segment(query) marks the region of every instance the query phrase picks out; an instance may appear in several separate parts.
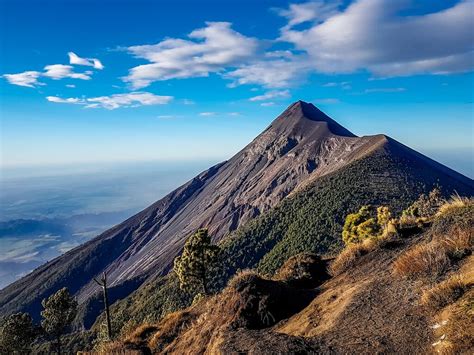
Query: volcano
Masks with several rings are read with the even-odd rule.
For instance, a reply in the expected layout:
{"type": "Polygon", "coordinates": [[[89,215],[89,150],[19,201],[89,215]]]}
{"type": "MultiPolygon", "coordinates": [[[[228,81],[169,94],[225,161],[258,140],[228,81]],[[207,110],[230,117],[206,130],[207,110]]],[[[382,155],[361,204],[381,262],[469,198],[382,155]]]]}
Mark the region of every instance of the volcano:
{"type": "MultiPolygon", "coordinates": [[[[338,172],[349,166],[356,170],[358,162],[373,156],[395,159],[398,163],[384,170],[383,162],[375,174],[367,171],[365,183],[377,180],[373,185],[373,196],[381,183],[407,186],[403,192],[415,200],[420,191],[439,184],[447,193],[456,192],[472,195],[474,190],[473,181],[384,135],[358,137],[326,115],[312,104],[299,101],[292,104],[249,144],[229,160],[216,165],[203,172],[152,205],[88,242],[47,263],[0,291],[0,314],[7,314],[17,311],[28,311],[35,319],[39,319],[41,300],[62,287],[66,287],[77,296],[79,303],[83,304],[98,291],[92,278],[106,270],[111,287],[111,301],[125,298],[153,276],[164,275],[170,271],[174,258],[179,254],[187,237],[199,228],[206,227],[216,242],[221,241],[254,218],[267,212],[285,200],[314,185],[327,176],[338,179],[338,172]]],[[[84,327],[89,327],[101,309],[84,310],[84,327]]],[[[334,201],[321,201],[329,205],[334,201]]]]}

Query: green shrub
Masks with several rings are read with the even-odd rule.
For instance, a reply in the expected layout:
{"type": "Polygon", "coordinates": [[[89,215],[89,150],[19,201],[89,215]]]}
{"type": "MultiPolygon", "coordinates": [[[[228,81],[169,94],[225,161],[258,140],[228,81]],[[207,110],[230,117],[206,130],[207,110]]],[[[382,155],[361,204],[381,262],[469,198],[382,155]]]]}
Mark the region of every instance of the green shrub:
{"type": "Polygon", "coordinates": [[[0,327],[0,354],[17,354],[29,353],[31,345],[36,335],[36,332],[30,315],[26,313],[17,313],[9,316],[4,320],[0,327]]]}

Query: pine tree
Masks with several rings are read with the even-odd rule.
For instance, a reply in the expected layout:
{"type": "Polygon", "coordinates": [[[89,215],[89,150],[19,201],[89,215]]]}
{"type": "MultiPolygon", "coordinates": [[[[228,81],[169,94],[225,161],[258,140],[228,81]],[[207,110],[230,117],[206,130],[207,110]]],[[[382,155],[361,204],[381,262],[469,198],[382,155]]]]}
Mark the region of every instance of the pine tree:
{"type": "Polygon", "coordinates": [[[377,209],[377,222],[381,229],[384,230],[388,225],[391,219],[391,213],[389,207],[385,206],[379,206],[377,209]]]}
{"type": "Polygon", "coordinates": [[[27,313],[17,313],[9,316],[4,320],[0,327],[0,354],[22,354],[30,352],[31,344],[34,340],[37,334],[36,330],[33,324],[31,316],[27,313]]]}
{"type": "Polygon", "coordinates": [[[77,312],[77,302],[70,294],[67,288],[62,288],[48,298],[42,300],[42,305],[44,309],[40,314],[43,318],[41,325],[45,332],[55,339],[56,343],[57,354],[61,354],[61,337],[67,328],[71,324],[75,317],[77,312]]]}
{"type": "Polygon", "coordinates": [[[342,237],[345,244],[358,243],[364,239],[374,234],[378,228],[378,226],[374,217],[374,210],[372,206],[363,206],[357,213],[349,214],[346,218],[345,223],[343,228],[342,237]]]}
{"type": "Polygon", "coordinates": [[[177,275],[180,283],[180,287],[191,292],[199,293],[201,292],[205,295],[210,294],[209,283],[212,272],[217,263],[220,247],[211,244],[211,239],[208,233],[207,229],[200,229],[188,239],[185,245],[181,256],[177,257],[174,262],[174,271],[177,275]]]}

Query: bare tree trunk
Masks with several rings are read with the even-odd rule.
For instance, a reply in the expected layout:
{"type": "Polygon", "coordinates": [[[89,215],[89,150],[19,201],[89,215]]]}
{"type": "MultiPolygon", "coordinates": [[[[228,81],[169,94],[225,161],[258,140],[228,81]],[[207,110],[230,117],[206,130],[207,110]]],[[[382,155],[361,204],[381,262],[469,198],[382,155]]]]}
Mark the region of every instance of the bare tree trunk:
{"type": "Polygon", "coordinates": [[[104,301],[106,316],[107,328],[107,332],[109,340],[113,339],[112,338],[112,333],[110,315],[109,308],[108,295],[107,290],[106,283],[104,283],[103,291],[104,301]]]}
{"type": "Polygon", "coordinates": [[[60,355],[61,355],[61,335],[57,335],[57,354],[60,355]]]}
{"type": "Polygon", "coordinates": [[[109,307],[107,284],[106,272],[104,272],[102,277],[100,281],[94,278],[94,280],[98,285],[102,287],[103,292],[104,306],[106,315],[107,333],[109,340],[113,339],[112,338],[112,334],[111,323],[109,307]]]}

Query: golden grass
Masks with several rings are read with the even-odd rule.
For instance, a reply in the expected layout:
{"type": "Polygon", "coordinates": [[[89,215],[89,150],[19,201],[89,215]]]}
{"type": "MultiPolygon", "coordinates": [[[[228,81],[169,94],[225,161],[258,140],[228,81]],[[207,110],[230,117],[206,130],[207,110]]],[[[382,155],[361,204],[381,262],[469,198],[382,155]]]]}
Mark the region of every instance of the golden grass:
{"type": "Polygon", "coordinates": [[[362,256],[377,249],[383,248],[394,242],[399,240],[398,232],[397,231],[395,221],[390,221],[383,231],[381,236],[377,237],[364,239],[361,243],[348,244],[341,252],[331,264],[329,268],[329,274],[333,276],[339,275],[355,265],[356,261],[362,256]]]}
{"type": "Polygon", "coordinates": [[[242,282],[244,282],[250,278],[253,278],[257,276],[261,278],[265,278],[264,276],[260,275],[256,272],[254,270],[248,269],[243,269],[245,270],[238,271],[229,281],[226,288],[230,288],[234,289],[238,287],[242,282]]]}
{"type": "Polygon", "coordinates": [[[124,337],[123,342],[125,343],[136,344],[141,343],[145,341],[153,334],[159,329],[156,325],[145,323],[138,327],[133,331],[129,334],[124,337]]]}
{"type": "Polygon", "coordinates": [[[174,312],[168,315],[159,323],[159,327],[158,331],[154,334],[149,342],[149,346],[151,350],[157,351],[161,351],[183,332],[186,329],[191,326],[192,322],[197,318],[197,314],[191,310],[184,310],[180,311],[174,312]]]}
{"type": "MultiPolygon", "coordinates": [[[[339,275],[350,268],[354,266],[355,262],[363,255],[367,254],[371,250],[373,246],[373,242],[364,242],[363,243],[355,244],[351,244],[344,248],[341,252],[331,264],[329,268],[329,273],[333,276],[339,275]]],[[[366,239],[368,241],[371,239],[366,239]]]]}
{"type": "Polygon", "coordinates": [[[440,245],[446,252],[450,257],[455,259],[459,259],[468,254],[472,251],[474,244],[474,234],[472,229],[468,228],[454,228],[449,234],[448,236],[440,237],[436,238],[440,245]]]}
{"type": "Polygon", "coordinates": [[[470,289],[474,286],[474,274],[472,275],[455,275],[424,292],[421,298],[421,304],[433,310],[439,310],[454,302],[460,298],[470,289]]]}
{"type": "Polygon", "coordinates": [[[450,261],[444,249],[440,247],[438,243],[429,242],[431,243],[417,245],[407,251],[398,257],[398,259],[394,261],[393,268],[396,275],[409,277],[418,276],[438,276],[445,272],[450,265],[450,261]]]}
{"type": "Polygon", "coordinates": [[[424,276],[436,278],[441,275],[451,266],[452,262],[461,259],[472,252],[473,248],[473,232],[472,228],[464,228],[456,227],[451,229],[448,233],[441,235],[435,235],[429,243],[419,244],[413,247],[398,257],[398,259],[394,262],[393,267],[395,274],[400,276],[413,277],[424,276]]]}
{"type": "Polygon", "coordinates": [[[474,198],[464,197],[462,197],[457,194],[455,195],[454,195],[448,200],[443,203],[436,214],[437,217],[451,213],[454,210],[472,206],[474,205],[474,198]]]}
{"type": "Polygon", "coordinates": [[[438,353],[447,355],[462,354],[470,354],[474,353],[474,290],[471,289],[457,302],[451,306],[444,312],[443,312],[446,318],[446,324],[436,332],[439,337],[445,338],[437,343],[434,350],[438,353]]]}
{"type": "Polygon", "coordinates": [[[456,302],[460,298],[467,292],[474,287],[474,256],[469,256],[462,264],[461,268],[447,279],[437,284],[430,289],[425,291],[424,292],[421,298],[421,304],[431,309],[436,311],[456,302]]]}

